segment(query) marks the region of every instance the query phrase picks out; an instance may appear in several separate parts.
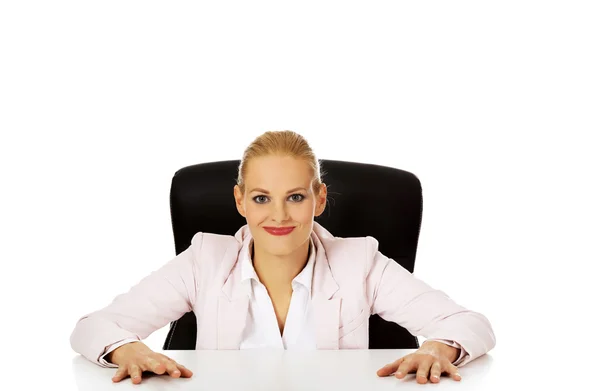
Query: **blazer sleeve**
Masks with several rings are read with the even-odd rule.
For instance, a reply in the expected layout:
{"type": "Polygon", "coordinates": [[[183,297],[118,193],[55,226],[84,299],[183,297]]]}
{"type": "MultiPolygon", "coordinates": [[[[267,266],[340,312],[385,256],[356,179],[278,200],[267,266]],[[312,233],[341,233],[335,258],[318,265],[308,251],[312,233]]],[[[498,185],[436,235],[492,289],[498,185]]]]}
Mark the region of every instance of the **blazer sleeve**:
{"type": "Polygon", "coordinates": [[[186,249],[157,270],[148,275],[135,285],[127,292],[116,296],[110,304],[103,308],[90,313],[82,317],[78,320],[70,337],[71,348],[89,360],[103,367],[111,366],[106,361],[101,359],[113,344],[126,340],[141,340],[170,322],[178,319],[193,308],[198,290],[197,281],[197,264],[195,260],[201,246],[202,234],[196,234],[192,240],[192,244],[186,249]]]}
{"type": "Polygon", "coordinates": [[[452,341],[459,345],[463,352],[461,360],[456,365],[460,367],[491,350],[496,344],[495,336],[489,321],[484,315],[470,310],[456,303],[443,292],[433,288],[413,275],[394,260],[387,257],[377,250],[379,244],[375,238],[367,237],[367,257],[369,261],[367,269],[367,284],[371,293],[372,304],[371,313],[380,315],[384,320],[397,323],[415,336],[419,335],[431,340],[441,340],[452,341]]]}

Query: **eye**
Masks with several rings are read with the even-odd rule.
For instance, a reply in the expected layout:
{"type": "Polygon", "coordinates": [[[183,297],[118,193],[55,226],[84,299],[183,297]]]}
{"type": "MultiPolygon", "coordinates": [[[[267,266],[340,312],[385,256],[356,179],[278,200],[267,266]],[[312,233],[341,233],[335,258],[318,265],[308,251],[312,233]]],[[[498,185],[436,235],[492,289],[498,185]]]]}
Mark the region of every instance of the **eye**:
{"type": "Polygon", "coordinates": [[[300,202],[305,198],[304,195],[300,194],[294,194],[290,196],[290,199],[295,202],[300,202]]]}
{"type": "Polygon", "coordinates": [[[259,203],[257,204],[262,204],[266,202],[267,201],[267,197],[263,195],[258,195],[260,196],[253,197],[254,202],[259,203]]]}

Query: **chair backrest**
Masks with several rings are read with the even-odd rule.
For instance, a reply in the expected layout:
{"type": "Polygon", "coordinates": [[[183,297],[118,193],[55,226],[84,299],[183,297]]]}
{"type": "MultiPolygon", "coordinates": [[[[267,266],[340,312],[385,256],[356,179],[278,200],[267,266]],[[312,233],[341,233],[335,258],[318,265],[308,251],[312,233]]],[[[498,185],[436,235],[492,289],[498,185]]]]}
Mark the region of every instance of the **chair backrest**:
{"type": "MultiPolygon", "coordinates": [[[[420,180],[413,174],[403,170],[379,165],[333,160],[320,160],[323,174],[322,178],[328,188],[328,204],[323,214],[315,219],[336,237],[357,237],[372,236],[378,240],[380,251],[400,264],[409,271],[413,273],[422,217],[422,190],[420,180]]],[[[178,170],[171,181],[170,206],[176,253],[180,253],[189,247],[192,238],[198,231],[232,235],[247,222],[236,210],[232,189],[236,183],[239,160],[229,160],[192,165],[178,170]]],[[[419,348],[418,339],[401,326],[384,320],[377,315],[370,317],[369,349],[388,349],[419,348]]],[[[194,350],[196,341],[196,317],[192,311],[171,323],[163,350],[194,350]]]]}

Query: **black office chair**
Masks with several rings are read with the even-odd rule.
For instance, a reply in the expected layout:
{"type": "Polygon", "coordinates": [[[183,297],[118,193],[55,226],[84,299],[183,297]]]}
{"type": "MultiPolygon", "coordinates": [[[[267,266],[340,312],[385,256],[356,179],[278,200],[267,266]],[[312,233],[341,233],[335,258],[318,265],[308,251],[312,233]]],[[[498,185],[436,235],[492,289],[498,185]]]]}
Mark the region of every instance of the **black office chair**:
{"type": "MultiPolygon", "coordinates": [[[[355,237],[372,236],[378,240],[380,251],[400,264],[409,271],[413,272],[422,217],[422,189],[419,179],[412,173],[394,168],[370,164],[330,160],[321,160],[324,182],[328,187],[328,204],[323,214],[315,219],[336,237],[355,237]]],[[[192,238],[198,231],[232,235],[247,222],[236,210],[232,189],[236,183],[239,160],[230,160],[188,166],[177,171],[172,180],[170,196],[170,206],[176,253],[180,253],[189,247],[192,238]]],[[[419,347],[418,339],[398,324],[386,321],[374,314],[369,321],[369,349],[410,349],[419,347]]],[[[171,323],[163,348],[165,350],[195,350],[197,332],[196,317],[192,311],[171,323]]]]}

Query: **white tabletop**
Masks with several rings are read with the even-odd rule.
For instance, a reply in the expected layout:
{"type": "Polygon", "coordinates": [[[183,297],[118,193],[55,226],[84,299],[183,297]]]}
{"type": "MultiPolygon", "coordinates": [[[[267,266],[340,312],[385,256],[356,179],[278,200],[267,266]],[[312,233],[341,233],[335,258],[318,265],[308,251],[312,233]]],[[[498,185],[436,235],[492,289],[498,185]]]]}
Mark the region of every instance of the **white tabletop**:
{"type": "Polygon", "coordinates": [[[183,364],[194,372],[194,376],[188,379],[144,374],[142,385],[132,385],[130,377],[114,385],[111,379],[117,369],[100,367],[78,355],[72,361],[73,374],[79,390],[102,390],[127,389],[161,390],[168,389],[203,391],[216,390],[258,390],[262,391],[325,390],[394,390],[401,386],[403,390],[423,390],[423,387],[434,387],[446,389],[475,390],[489,389],[498,384],[496,376],[491,375],[490,370],[494,367],[492,353],[476,359],[459,370],[463,379],[459,382],[444,376],[438,384],[421,385],[416,382],[414,373],[401,380],[392,376],[384,378],[376,376],[376,371],[386,364],[414,351],[410,350],[322,350],[312,351],[258,350],[224,351],[200,351],[162,351],[168,356],[183,364]]]}

